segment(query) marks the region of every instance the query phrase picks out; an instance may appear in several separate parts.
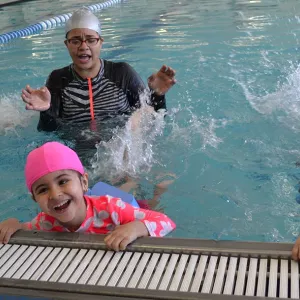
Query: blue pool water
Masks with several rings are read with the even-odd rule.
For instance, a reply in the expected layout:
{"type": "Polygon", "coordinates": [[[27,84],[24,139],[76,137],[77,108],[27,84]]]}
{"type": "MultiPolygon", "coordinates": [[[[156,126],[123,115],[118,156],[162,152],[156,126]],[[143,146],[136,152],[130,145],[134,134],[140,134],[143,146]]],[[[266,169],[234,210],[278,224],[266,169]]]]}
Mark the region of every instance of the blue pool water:
{"type": "MultiPolygon", "coordinates": [[[[129,0],[123,3],[97,13],[102,20],[105,43],[101,55],[105,59],[128,62],[138,71],[144,80],[164,63],[176,68],[178,84],[167,94],[169,115],[163,124],[159,119],[152,126],[154,135],[149,137],[149,127],[137,137],[133,137],[124,129],[116,133],[119,139],[100,145],[98,157],[90,171],[93,176],[96,170],[108,177],[119,169],[124,169],[140,177],[144,197],[151,197],[154,182],[160,181],[155,176],[164,173],[176,173],[177,179],[160,200],[165,211],[176,221],[178,228],[173,236],[202,238],[268,241],[293,241],[300,231],[299,221],[300,207],[295,200],[297,193],[296,186],[300,180],[300,170],[296,164],[300,159],[300,95],[299,41],[300,27],[300,2],[296,0],[266,0],[262,1],[230,0],[150,0],[129,0]],[[122,166],[119,159],[124,143],[130,143],[133,153],[128,166],[122,166]]],[[[43,85],[47,76],[53,69],[62,67],[71,62],[63,43],[63,28],[59,27],[40,34],[16,40],[1,47],[0,79],[0,219],[14,216],[27,221],[36,214],[37,208],[26,192],[23,176],[24,161],[28,152],[42,142],[59,138],[55,135],[36,132],[37,114],[25,111],[20,96],[21,89],[28,83],[35,88],[43,85]]],[[[0,33],[20,28],[47,17],[70,11],[79,5],[68,0],[56,1],[37,0],[25,4],[7,7],[0,11],[0,33]]]]}

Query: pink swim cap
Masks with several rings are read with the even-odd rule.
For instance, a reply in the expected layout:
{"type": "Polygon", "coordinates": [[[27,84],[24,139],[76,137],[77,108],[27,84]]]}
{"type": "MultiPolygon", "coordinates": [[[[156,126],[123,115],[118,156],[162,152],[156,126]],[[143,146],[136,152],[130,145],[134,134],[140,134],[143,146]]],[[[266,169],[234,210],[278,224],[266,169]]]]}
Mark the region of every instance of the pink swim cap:
{"type": "Polygon", "coordinates": [[[25,169],[25,178],[27,187],[30,192],[32,192],[32,187],[33,183],[45,175],[52,172],[62,170],[73,170],[78,172],[83,175],[84,173],[84,169],[82,164],[77,154],[73,150],[66,146],[60,143],[56,142],[49,142],[36,149],[30,152],[27,158],[25,169]]]}

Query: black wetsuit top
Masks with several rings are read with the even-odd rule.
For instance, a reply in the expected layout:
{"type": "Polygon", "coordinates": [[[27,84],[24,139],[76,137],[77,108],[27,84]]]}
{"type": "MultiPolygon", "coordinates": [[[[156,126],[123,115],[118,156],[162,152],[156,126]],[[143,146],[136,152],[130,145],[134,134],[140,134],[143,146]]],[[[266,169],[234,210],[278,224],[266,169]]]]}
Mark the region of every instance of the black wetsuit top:
{"type": "MultiPolygon", "coordinates": [[[[130,115],[135,109],[140,107],[140,94],[147,89],[140,77],[136,72],[129,64],[122,62],[115,63],[101,59],[101,67],[97,76],[91,80],[92,85],[95,120],[100,121],[109,118],[113,118],[122,115],[130,115]]],[[[51,104],[48,110],[40,113],[40,119],[38,125],[38,130],[51,131],[57,130],[67,124],[75,124],[91,122],[88,81],[80,77],[74,70],[73,65],[70,65],[61,69],[55,70],[51,73],[47,81],[46,85],[51,94],[51,104]]],[[[148,104],[154,107],[155,111],[166,108],[165,96],[161,96],[151,93],[151,98],[148,104]]]]}

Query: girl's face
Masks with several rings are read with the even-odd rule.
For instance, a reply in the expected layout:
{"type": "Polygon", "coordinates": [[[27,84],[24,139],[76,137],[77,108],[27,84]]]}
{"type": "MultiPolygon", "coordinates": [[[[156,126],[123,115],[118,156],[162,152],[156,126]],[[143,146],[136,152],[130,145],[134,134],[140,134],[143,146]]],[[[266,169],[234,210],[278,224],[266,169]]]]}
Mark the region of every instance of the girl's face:
{"type": "Polygon", "coordinates": [[[33,198],[39,205],[42,211],[58,220],[62,225],[72,231],[78,229],[84,220],[86,215],[86,204],[83,196],[88,188],[88,176],[86,173],[81,176],[78,172],[71,170],[59,170],[45,175],[32,184],[32,192],[33,198]]]}

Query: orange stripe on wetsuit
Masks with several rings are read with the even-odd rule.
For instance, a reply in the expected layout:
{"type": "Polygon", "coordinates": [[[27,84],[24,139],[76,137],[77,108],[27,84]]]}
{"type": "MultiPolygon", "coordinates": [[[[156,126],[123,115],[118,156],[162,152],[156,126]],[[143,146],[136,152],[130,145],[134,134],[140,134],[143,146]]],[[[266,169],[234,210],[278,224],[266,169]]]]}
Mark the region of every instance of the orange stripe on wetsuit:
{"type": "Polygon", "coordinates": [[[92,85],[91,78],[87,78],[88,82],[89,94],[90,110],[91,120],[94,120],[94,107],[93,94],[92,85]]]}

